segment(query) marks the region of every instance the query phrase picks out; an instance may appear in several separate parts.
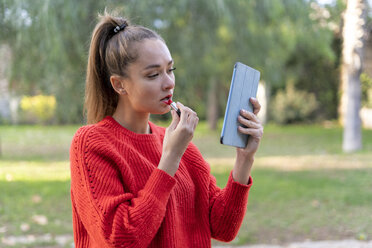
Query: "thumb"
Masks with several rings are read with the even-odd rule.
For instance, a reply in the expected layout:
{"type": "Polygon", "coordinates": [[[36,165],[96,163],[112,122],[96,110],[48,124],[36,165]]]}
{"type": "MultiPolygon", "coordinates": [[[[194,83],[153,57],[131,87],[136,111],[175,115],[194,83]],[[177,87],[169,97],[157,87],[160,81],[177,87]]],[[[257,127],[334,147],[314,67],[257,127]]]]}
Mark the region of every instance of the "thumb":
{"type": "Polygon", "coordinates": [[[180,118],[176,112],[177,111],[171,110],[172,120],[171,125],[170,123],[169,128],[173,130],[176,129],[177,126],[180,120],[180,118]]]}

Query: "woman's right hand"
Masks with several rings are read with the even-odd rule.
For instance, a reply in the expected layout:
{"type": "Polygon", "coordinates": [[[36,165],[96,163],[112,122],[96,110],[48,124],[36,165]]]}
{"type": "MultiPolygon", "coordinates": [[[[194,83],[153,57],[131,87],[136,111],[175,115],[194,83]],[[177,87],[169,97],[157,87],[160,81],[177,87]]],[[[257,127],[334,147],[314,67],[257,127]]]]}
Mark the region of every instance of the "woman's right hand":
{"type": "Polygon", "coordinates": [[[178,102],[177,105],[181,112],[180,118],[175,111],[171,110],[172,118],[172,122],[166,130],[165,135],[163,142],[163,149],[161,159],[158,168],[163,170],[169,174],[173,176],[178,169],[180,161],[184,153],[193,137],[195,129],[198,123],[199,119],[197,115],[194,111],[189,108],[178,102]]]}

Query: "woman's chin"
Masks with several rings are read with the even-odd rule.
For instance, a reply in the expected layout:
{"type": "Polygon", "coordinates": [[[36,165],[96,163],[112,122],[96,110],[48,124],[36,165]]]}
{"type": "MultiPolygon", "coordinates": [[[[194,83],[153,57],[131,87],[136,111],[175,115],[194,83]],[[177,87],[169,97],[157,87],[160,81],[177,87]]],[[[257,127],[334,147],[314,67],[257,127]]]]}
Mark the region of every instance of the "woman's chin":
{"type": "Polygon", "coordinates": [[[169,111],[170,113],[170,109],[165,109],[167,110],[157,111],[151,112],[151,114],[156,115],[163,115],[168,113],[169,111]]]}

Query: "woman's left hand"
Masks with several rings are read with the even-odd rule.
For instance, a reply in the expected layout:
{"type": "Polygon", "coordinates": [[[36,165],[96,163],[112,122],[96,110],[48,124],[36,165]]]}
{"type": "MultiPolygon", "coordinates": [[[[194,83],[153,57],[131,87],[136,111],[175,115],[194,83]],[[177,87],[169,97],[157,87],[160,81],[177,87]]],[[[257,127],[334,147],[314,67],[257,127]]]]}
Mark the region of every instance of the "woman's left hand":
{"type": "Polygon", "coordinates": [[[245,148],[237,148],[237,155],[235,164],[233,172],[233,178],[237,181],[243,183],[247,183],[250,175],[250,171],[253,164],[255,154],[258,148],[263,135],[263,127],[260,121],[257,116],[261,108],[261,106],[258,101],[258,100],[254,98],[250,98],[250,102],[252,103],[253,107],[253,113],[249,112],[245,110],[241,110],[239,115],[238,120],[243,126],[238,127],[238,131],[244,134],[248,134],[249,135],[247,144],[245,148]]]}
{"type": "Polygon", "coordinates": [[[237,152],[240,157],[253,157],[257,150],[261,139],[263,135],[263,127],[260,121],[257,116],[261,108],[261,106],[258,101],[258,100],[254,98],[250,98],[250,102],[252,103],[253,107],[253,113],[249,112],[245,110],[241,110],[238,119],[238,121],[245,127],[239,126],[238,131],[244,134],[249,134],[247,145],[245,148],[237,148],[237,152]]]}

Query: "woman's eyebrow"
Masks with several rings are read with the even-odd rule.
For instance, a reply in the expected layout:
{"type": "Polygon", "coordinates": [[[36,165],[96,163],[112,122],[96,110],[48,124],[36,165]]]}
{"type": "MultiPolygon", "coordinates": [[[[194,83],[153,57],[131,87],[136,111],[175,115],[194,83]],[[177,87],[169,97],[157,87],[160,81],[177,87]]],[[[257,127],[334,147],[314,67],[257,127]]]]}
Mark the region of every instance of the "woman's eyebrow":
{"type": "MultiPolygon", "coordinates": [[[[153,65],[149,65],[143,69],[145,70],[153,68],[158,68],[162,66],[159,64],[151,64],[153,65]]],[[[172,64],[173,62],[173,60],[170,60],[168,63],[168,65],[172,64]]]]}

